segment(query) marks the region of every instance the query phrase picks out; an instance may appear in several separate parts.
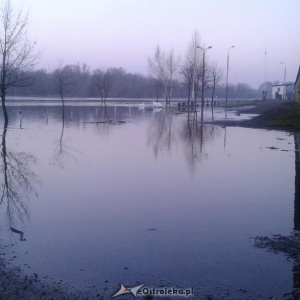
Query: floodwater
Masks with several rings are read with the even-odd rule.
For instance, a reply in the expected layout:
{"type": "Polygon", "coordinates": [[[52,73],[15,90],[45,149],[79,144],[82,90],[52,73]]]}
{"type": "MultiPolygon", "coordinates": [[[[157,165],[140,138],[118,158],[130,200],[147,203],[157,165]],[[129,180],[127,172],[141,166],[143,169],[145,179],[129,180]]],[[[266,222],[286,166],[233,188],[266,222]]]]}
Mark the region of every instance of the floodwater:
{"type": "MultiPolygon", "coordinates": [[[[196,294],[195,300],[206,294],[243,298],[249,297],[265,299],[271,295],[281,298],[283,293],[292,290],[295,284],[292,261],[253,246],[252,237],[275,234],[290,234],[297,222],[295,207],[295,142],[299,137],[284,132],[206,125],[195,122],[193,117],[171,111],[146,109],[125,105],[104,107],[100,105],[80,103],[66,106],[64,121],[60,104],[41,105],[23,102],[9,107],[10,123],[8,131],[2,130],[1,167],[0,237],[3,244],[14,244],[7,251],[6,257],[25,271],[76,284],[102,288],[112,294],[118,291],[121,283],[128,287],[144,284],[148,287],[193,287],[196,294]],[[23,241],[10,227],[24,232],[23,241]]],[[[223,108],[216,108],[215,118],[224,118],[223,108]]],[[[204,118],[209,121],[212,113],[208,108],[204,118]]]]}

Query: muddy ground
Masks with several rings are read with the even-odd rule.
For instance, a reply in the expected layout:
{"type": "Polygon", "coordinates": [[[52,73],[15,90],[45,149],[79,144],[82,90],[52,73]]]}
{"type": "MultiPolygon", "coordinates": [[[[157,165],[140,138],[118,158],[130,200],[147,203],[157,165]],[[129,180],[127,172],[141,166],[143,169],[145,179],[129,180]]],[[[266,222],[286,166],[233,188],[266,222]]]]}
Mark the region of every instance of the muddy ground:
{"type": "Polygon", "coordinates": [[[258,128],[274,130],[296,131],[300,131],[300,107],[293,101],[271,100],[258,101],[253,101],[250,105],[242,106],[236,106],[228,107],[228,110],[234,111],[237,115],[241,116],[251,114],[258,114],[258,116],[251,119],[245,120],[232,120],[230,119],[211,122],[216,125],[227,126],[234,126],[250,128],[258,128]]]}

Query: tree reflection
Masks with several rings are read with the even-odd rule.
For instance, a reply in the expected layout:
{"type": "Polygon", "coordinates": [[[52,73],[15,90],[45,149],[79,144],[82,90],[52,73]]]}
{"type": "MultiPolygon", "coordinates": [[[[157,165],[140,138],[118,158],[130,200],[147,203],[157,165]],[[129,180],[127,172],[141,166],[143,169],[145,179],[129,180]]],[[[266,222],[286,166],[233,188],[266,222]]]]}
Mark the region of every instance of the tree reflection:
{"type": "Polygon", "coordinates": [[[181,140],[184,144],[184,150],[189,168],[192,174],[196,169],[196,165],[201,162],[202,158],[206,156],[203,150],[204,143],[209,140],[213,139],[216,134],[220,133],[219,127],[210,126],[199,121],[195,112],[191,112],[187,113],[187,121],[185,121],[181,127],[175,129],[172,123],[174,116],[175,115],[171,112],[167,110],[154,114],[154,118],[149,130],[147,143],[153,147],[154,154],[156,158],[160,151],[167,150],[170,154],[173,147],[181,140]]]}
{"type": "Polygon", "coordinates": [[[71,152],[76,152],[77,150],[76,149],[72,147],[67,145],[68,144],[64,141],[65,119],[65,111],[64,113],[65,108],[63,107],[62,121],[62,125],[60,137],[55,143],[56,145],[54,150],[54,154],[51,160],[50,159],[50,164],[54,165],[58,165],[59,169],[64,169],[64,164],[70,159],[76,160],[75,155],[71,152]]]}
{"type": "Polygon", "coordinates": [[[153,146],[154,154],[156,158],[160,150],[166,149],[170,154],[173,144],[177,141],[174,132],[173,134],[172,122],[173,114],[168,109],[163,111],[154,112],[153,119],[148,135],[147,144],[153,146]]]}
{"type": "Polygon", "coordinates": [[[3,177],[1,181],[1,194],[0,205],[5,211],[8,224],[12,231],[17,229],[12,228],[14,227],[16,222],[16,217],[23,222],[25,218],[29,218],[29,211],[27,206],[27,202],[29,195],[33,194],[37,195],[34,186],[37,182],[37,175],[31,170],[32,165],[36,163],[36,159],[33,155],[22,152],[16,153],[8,150],[6,142],[7,136],[7,127],[4,126],[1,143],[1,176],[3,177]]]}
{"type": "Polygon", "coordinates": [[[197,114],[192,114],[188,113],[188,119],[181,130],[181,138],[185,144],[185,152],[188,165],[190,169],[191,173],[194,173],[196,163],[201,160],[202,154],[203,132],[204,127],[203,123],[197,123],[197,114]]]}
{"type": "Polygon", "coordinates": [[[186,146],[185,151],[187,162],[189,166],[191,173],[194,173],[196,170],[196,165],[202,161],[203,157],[207,157],[207,155],[203,150],[205,142],[214,139],[215,135],[219,133],[219,127],[215,127],[210,125],[205,124],[202,122],[198,122],[197,115],[193,113],[188,115],[188,120],[183,126],[180,133],[181,138],[184,142],[186,146]]]}
{"type": "MultiPolygon", "coordinates": [[[[97,110],[97,120],[99,120],[100,121],[96,123],[97,125],[97,132],[101,135],[108,136],[109,134],[109,130],[108,121],[110,120],[107,106],[106,104],[102,104],[99,108],[99,115],[98,112],[98,107],[97,110]]],[[[115,110],[116,111],[116,108],[115,106],[115,110]]],[[[115,112],[115,114],[117,113],[115,112]]]]}

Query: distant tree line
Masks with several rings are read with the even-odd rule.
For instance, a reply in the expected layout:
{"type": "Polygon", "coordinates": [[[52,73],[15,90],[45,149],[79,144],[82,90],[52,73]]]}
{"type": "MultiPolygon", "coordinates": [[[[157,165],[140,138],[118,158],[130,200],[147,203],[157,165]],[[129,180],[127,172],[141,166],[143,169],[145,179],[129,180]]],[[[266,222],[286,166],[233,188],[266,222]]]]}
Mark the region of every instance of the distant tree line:
{"type": "MultiPolygon", "coordinates": [[[[117,68],[99,69],[92,70],[85,64],[76,64],[72,65],[65,65],[64,69],[77,78],[72,83],[69,88],[64,91],[64,97],[94,97],[103,99],[103,101],[108,98],[155,98],[158,96],[160,99],[165,97],[164,89],[153,77],[140,74],[135,74],[128,72],[122,68],[117,68]]],[[[33,78],[31,85],[19,87],[15,86],[11,87],[7,93],[10,96],[24,96],[47,97],[60,97],[60,92],[55,79],[55,68],[52,70],[40,69],[30,72],[30,78],[33,78]]],[[[238,84],[229,84],[228,93],[230,98],[255,98],[260,96],[260,91],[254,89],[246,83],[240,83],[238,84]]],[[[188,79],[184,81],[177,78],[172,83],[172,98],[180,98],[187,99],[190,92],[188,88],[188,79]]],[[[214,96],[220,98],[225,98],[225,89],[224,85],[220,85],[215,88],[214,96]]],[[[208,87],[205,92],[205,97],[210,99],[212,92],[212,88],[208,87]]]]}
{"type": "MultiPolygon", "coordinates": [[[[11,86],[8,92],[10,96],[60,97],[63,105],[64,97],[99,98],[104,104],[108,98],[156,98],[164,99],[167,105],[170,104],[172,98],[177,98],[186,99],[188,103],[195,102],[204,95],[206,102],[209,98],[212,101],[218,98],[225,98],[224,73],[224,69],[220,67],[216,61],[210,63],[205,55],[205,51],[212,47],[205,47],[201,42],[199,34],[195,32],[187,49],[185,56],[182,60],[175,56],[173,49],[166,53],[157,45],[153,56],[148,58],[148,67],[149,75],[135,74],[128,72],[122,68],[98,68],[91,70],[85,63],[79,64],[65,65],[62,61],[58,61],[58,65],[48,70],[44,69],[27,71],[29,77],[35,79],[32,84],[21,88],[18,86],[11,86]]],[[[257,98],[261,96],[261,91],[254,89],[246,83],[228,84],[228,92],[229,98],[257,98]]]]}

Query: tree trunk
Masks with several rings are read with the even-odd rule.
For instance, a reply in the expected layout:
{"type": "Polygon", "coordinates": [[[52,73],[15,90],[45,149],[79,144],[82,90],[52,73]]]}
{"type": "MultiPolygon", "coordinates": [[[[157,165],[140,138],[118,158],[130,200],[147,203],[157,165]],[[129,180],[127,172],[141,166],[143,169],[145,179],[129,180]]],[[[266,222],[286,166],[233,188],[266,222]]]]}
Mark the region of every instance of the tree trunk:
{"type": "Polygon", "coordinates": [[[60,94],[62,102],[62,107],[63,109],[62,111],[63,123],[65,118],[65,113],[64,100],[62,91],[60,91],[60,94]]]}
{"type": "Polygon", "coordinates": [[[213,85],[212,92],[211,104],[213,105],[214,99],[215,85],[213,85]]]}
{"type": "Polygon", "coordinates": [[[191,96],[192,92],[191,94],[192,86],[192,81],[193,80],[189,79],[188,84],[188,99],[187,103],[189,107],[190,105],[191,100],[191,96]]]}
{"type": "Polygon", "coordinates": [[[8,124],[8,116],[5,100],[6,100],[5,97],[5,91],[1,91],[2,95],[1,98],[2,102],[2,106],[4,117],[4,128],[7,128],[8,124]]]}

